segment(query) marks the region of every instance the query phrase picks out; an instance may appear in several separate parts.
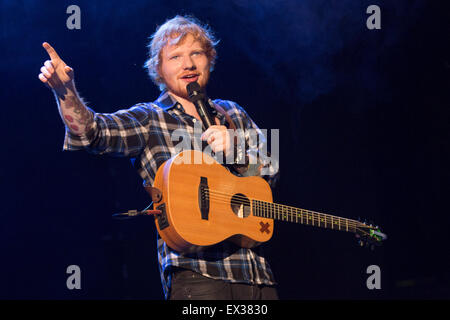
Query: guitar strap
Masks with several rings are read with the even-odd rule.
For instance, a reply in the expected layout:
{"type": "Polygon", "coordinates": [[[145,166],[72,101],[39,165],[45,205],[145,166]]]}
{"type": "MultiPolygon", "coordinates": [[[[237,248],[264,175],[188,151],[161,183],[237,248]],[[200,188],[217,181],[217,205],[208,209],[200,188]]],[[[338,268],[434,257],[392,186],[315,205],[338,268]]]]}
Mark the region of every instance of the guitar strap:
{"type": "Polygon", "coordinates": [[[237,129],[234,123],[228,113],[220,106],[217,104],[211,103],[209,104],[215,108],[217,112],[221,113],[225,118],[228,124],[228,128],[231,129],[235,130],[237,129]]]}

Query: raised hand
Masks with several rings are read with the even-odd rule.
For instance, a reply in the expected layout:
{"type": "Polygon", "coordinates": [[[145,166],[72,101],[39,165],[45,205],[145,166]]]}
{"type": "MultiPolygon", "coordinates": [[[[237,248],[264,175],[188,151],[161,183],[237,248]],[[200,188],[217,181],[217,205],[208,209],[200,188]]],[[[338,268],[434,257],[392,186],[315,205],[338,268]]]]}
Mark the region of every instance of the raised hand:
{"type": "Polygon", "coordinates": [[[58,96],[64,96],[67,92],[68,89],[74,91],[74,72],[72,68],[68,66],[59,56],[52,46],[49,43],[45,42],[42,45],[47,52],[51,60],[46,60],[40,70],[41,72],[38,77],[45,84],[52,89],[55,90],[58,96]]]}
{"type": "Polygon", "coordinates": [[[42,45],[47,52],[51,60],[47,60],[41,68],[40,70],[39,79],[47,86],[53,90],[57,97],[57,102],[61,117],[67,128],[74,134],[80,135],[86,132],[93,123],[93,113],[89,111],[77,92],[74,82],[74,72],[72,68],[66,65],[66,64],[59,56],[51,45],[45,42],[42,45]]]}

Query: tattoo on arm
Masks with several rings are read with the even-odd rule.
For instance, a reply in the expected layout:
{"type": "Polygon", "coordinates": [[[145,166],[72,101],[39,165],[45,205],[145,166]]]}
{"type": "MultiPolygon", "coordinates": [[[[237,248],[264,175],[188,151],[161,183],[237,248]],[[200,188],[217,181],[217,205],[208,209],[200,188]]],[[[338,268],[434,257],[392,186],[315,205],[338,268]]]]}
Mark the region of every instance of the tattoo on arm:
{"type": "Polygon", "coordinates": [[[82,134],[86,132],[91,126],[94,120],[93,115],[86,107],[82,99],[76,96],[70,95],[66,95],[60,102],[61,113],[63,114],[63,119],[66,124],[70,130],[77,134],[82,134]],[[75,122],[78,124],[76,126],[75,122]]]}

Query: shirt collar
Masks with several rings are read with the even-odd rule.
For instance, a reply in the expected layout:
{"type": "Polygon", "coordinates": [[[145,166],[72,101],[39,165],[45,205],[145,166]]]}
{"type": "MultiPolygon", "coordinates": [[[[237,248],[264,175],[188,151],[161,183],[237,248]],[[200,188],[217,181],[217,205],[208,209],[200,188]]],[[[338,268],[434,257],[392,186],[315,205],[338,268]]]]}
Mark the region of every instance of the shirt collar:
{"type": "MultiPolygon", "coordinates": [[[[169,94],[167,90],[164,90],[160,95],[154,102],[154,103],[165,111],[167,111],[179,105],[182,107],[180,103],[169,94]]],[[[217,112],[216,116],[222,124],[223,122],[224,124],[225,119],[224,115],[223,115],[219,112],[217,112]]]]}
{"type": "Polygon", "coordinates": [[[175,99],[171,97],[167,90],[164,90],[154,103],[161,108],[166,111],[175,107],[178,103],[175,99]]]}

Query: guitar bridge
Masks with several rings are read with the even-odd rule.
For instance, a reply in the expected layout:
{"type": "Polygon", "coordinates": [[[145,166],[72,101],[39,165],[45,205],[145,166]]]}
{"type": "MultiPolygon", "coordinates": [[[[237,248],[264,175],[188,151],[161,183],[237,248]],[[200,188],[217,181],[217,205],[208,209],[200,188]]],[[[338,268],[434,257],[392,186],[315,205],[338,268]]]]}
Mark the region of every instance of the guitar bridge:
{"type": "Polygon", "coordinates": [[[200,184],[198,190],[198,198],[199,206],[201,213],[201,218],[204,220],[208,220],[209,216],[209,189],[207,179],[206,177],[201,177],[200,184]]]}

